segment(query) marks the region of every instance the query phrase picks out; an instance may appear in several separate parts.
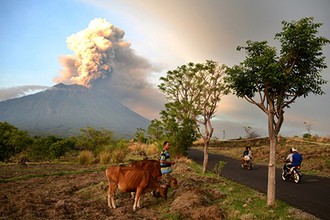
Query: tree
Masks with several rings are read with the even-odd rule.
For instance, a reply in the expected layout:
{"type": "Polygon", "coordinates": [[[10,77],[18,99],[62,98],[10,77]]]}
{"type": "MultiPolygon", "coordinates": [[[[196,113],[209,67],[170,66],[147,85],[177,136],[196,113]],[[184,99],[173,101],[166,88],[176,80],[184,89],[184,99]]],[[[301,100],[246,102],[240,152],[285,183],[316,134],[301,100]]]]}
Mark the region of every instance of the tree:
{"type": "Polygon", "coordinates": [[[321,47],[330,42],[327,38],[316,36],[318,29],[322,24],[318,23],[313,23],[313,18],[303,18],[302,20],[289,22],[283,21],[283,25],[282,32],[276,34],[274,38],[279,40],[281,44],[280,54],[278,56],[276,49],[268,45],[267,41],[257,42],[247,41],[247,47],[239,46],[237,50],[243,49],[247,53],[245,60],[238,65],[228,68],[226,80],[232,90],[237,96],[245,99],[259,108],[268,116],[268,131],[270,142],[267,195],[267,206],[275,206],[275,167],[277,138],[284,120],[284,110],[290,107],[298,97],[307,97],[309,93],[320,95],[324,93],[321,88],[321,85],[327,83],[322,78],[320,74],[323,69],[327,68],[321,47]]]}
{"type": "Polygon", "coordinates": [[[82,134],[78,136],[78,144],[77,142],[78,147],[82,150],[89,150],[95,152],[93,153],[98,153],[103,150],[104,146],[110,145],[113,137],[113,132],[105,129],[103,127],[101,130],[97,130],[93,128],[89,127],[85,128],[80,129],[82,133],[82,134]]]}
{"type": "Polygon", "coordinates": [[[159,79],[163,82],[159,85],[160,90],[166,94],[167,99],[170,102],[166,103],[167,113],[175,118],[175,121],[181,124],[185,120],[190,120],[194,122],[193,124],[204,141],[204,150],[203,173],[206,172],[208,161],[208,146],[214,131],[211,122],[222,96],[228,93],[228,90],[223,82],[223,75],[224,77],[226,67],[224,65],[219,66],[217,62],[208,60],[203,64],[188,63],[187,65],[183,65],[172,71],[168,71],[166,77],[162,77],[159,79]],[[198,124],[202,126],[197,126],[198,124]]]}
{"type": "Polygon", "coordinates": [[[156,119],[152,119],[150,124],[147,130],[148,140],[148,141],[152,143],[156,141],[157,140],[161,140],[163,137],[164,131],[164,127],[162,121],[156,119]]]}
{"type": "Polygon", "coordinates": [[[55,155],[53,153],[53,149],[51,149],[51,145],[52,146],[58,142],[64,140],[61,138],[59,138],[52,135],[44,137],[35,137],[33,140],[33,144],[27,149],[27,153],[28,157],[34,161],[41,161],[46,160],[53,159],[55,155]]]}
{"type": "Polygon", "coordinates": [[[144,130],[146,129],[141,128],[137,128],[137,130],[135,134],[135,136],[136,140],[140,143],[146,143],[147,139],[145,136],[146,131],[144,130]]]}
{"type": "Polygon", "coordinates": [[[312,133],[310,132],[312,127],[312,124],[310,123],[304,122],[304,124],[306,128],[308,134],[312,133]]]}
{"type": "Polygon", "coordinates": [[[23,151],[32,141],[27,132],[26,131],[22,131],[17,128],[14,126],[6,122],[0,122],[0,161],[6,161],[10,159],[10,157],[23,151]]]}
{"type": "Polygon", "coordinates": [[[258,133],[254,130],[253,129],[251,126],[245,126],[243,127],[246,133],[246,138],[255,138],[259,137],[258,133]]]}

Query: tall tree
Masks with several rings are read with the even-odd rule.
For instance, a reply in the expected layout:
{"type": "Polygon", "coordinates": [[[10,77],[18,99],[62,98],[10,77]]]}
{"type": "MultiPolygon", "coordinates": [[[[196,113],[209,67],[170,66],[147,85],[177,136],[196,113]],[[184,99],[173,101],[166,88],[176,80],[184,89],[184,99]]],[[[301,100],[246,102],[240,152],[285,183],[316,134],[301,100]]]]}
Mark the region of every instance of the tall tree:
{"type": "Polygon", "coordinates": [[[205,63],[201,64],[188,63],[187,65],[183,65],[172,71],[168,71],[166,77],[162,77],[159,79],[163,82],[159,85],[160,90],[166,94],[168,102],[166,105],[168,112],[175,117],[176,121],[181,123],[187,119],[189,119],[197,123],[202,126],[195,126],[204,141],[204,153],[203,172],[205,173],[207,169],[208,159],[208,147],[214,130],[212,126],[211,120],[215,115],[215,113],[222,96],[228,93],[228,90],[223,82],[226,67],[223,65],[220,66],[217,62],[208,60],[205,63]]]}
{"type": "Polygon", "coordinates": [[[309,93],[320,95],[324,93],[320,86],[328,82],[324,81],[320,74],[323,69],[327,68],[321,47],[329,43],[328,39],[316,35],[322,23],[313,23],[314,18],[302,18],[301,20],[289,22],[283,21],[283,25],[282,32],[276,34],[274,38],[279,40],[281,44],[280,54],[278,56],[275,48],[268,46],[267,41],[257,42],[247,41],[247,46],[239,46],[237,50],[243,49],[247,53],[245,60],[238,65],[228,68],[226,81],[237,96],[245,99],[259,108],[268,116],[268,131],[270,142],[270,149],[268,173],[267,200],[267,206],[275,206],[275,169],[277,138],[284,120],[284,110],[289,107],[299,97],[307,97],[309,93]]]}

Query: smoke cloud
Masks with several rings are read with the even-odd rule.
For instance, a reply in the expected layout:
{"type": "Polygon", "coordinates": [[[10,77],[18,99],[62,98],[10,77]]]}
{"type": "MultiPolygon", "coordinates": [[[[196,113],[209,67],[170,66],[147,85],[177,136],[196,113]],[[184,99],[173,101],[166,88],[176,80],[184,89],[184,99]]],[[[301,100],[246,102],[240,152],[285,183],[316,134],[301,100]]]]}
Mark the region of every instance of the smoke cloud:
{"type": "Polygon", "coordinates": [[[60,56],[60,63],[63,67],[63,69],[60,73],[61,77],[54,78],[54,82],[58,83],[73,84],[78,84],[87,87],[91,87],[91,82],[102,77],[104,79],[110,75],[112,68],[113,60],[116,55],[116,50],[131,46],[122,40],[125,34],[122,30],[109,23],[104,19],[97,18],[92,20],[87,28],[79,32],[68,37],[66,41],[69,49],[73,51],[74,55],[60,56]]]}
{"type": "Polygon", "coordinates": [[[63,68],[60,72],[61,76],[54,79],[55,83],[73,84],[77,84],[112,95],[111,97],[147,118],[152,119],[157,117],[165,102],[165,96],[153,85],[147,80],[151,74],[155,75],[162,70],[158,67],[151,65],[149,61],[142,57],[136,54],[129,43],[124,41],[124,31],[112,25],[104,19],[97,18],[91,21],[87,28],[67,38],[67,43],[70,50],[74,51],[74,55],[63,55],[58,59],[63,68]]]}

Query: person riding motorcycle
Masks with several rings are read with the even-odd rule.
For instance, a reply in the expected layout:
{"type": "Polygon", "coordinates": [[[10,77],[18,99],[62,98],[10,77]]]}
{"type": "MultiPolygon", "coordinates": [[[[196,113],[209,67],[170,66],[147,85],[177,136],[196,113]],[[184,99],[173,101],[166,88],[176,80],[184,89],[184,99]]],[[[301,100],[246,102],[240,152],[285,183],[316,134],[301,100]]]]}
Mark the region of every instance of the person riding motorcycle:
{"type": "Polygon", "coordinates": [[[286,164],[285,163],[285,167],[289,174],[290,173],[291,173],[293,167],[300,166],[303,158],[302,157],[300,153],[298,153],[297,149],[293,147],[293,148],[290,149],[290,153],[285,160],[286,164]]]}
{"type": "Polygon", "coordinates": [[[247,161],[252,160],[252,153],[251,148],[250,146],[246,146],[246,149],[243,153],[242,158],[241,156],[242,160],[242,163],[246,163],[247,161]]]}

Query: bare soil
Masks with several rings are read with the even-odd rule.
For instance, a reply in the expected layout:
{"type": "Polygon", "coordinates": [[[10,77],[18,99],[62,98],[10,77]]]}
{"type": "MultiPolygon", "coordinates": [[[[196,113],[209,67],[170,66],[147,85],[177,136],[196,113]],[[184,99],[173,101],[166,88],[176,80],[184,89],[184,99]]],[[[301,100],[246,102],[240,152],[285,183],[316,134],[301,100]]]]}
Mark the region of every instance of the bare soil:
{"type": "Polygon", "coordinates": [[[105,177],[104,168],[97,166],[84,166],[73,164],[32,164],[22,165],[16,164],[0,166],[0,219],[120,219],[166,219],[170,218],[191,219],[223,219],[226,213],[217,206],[212,206],[212,201],[219,198],[224,197],[223,193],[217,190],[204,190],[199,186],[205,182],[216,181],[220,180],[204,177],[202,178],[192,172],[185,162],[177,162],[174,174],[178,178],[180,186],[176,189],[171,189],[168,195],[168,199],[156,198],[149,194],[145,194],[142,199],[142,207],[134,212],[132,208],[133,201],[129,193],[116,192],[116,203],[119,207],[115,209],[110,209],[107,205],[107,181],[105,177]]]}

